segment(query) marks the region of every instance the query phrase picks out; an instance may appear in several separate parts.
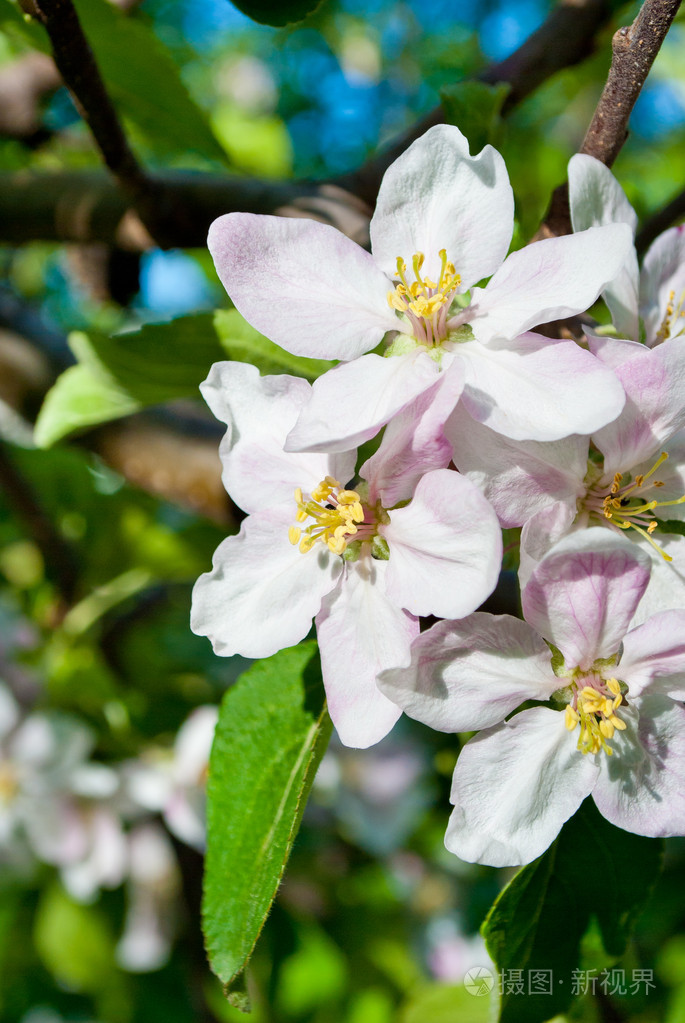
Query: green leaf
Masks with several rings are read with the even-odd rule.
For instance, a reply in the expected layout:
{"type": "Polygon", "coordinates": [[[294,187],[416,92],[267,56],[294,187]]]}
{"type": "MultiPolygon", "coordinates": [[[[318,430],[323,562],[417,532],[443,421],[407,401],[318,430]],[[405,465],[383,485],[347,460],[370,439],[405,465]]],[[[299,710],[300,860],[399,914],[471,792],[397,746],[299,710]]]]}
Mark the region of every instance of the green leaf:
{"type": "Polygon", "coordinates": [[[212,969],[231,990],[249,960],[272,904],[296,835],[311,783],[332,730],[326,709],[315,642],[309,642],[281,652],[252,666],[226,695],[222,705],[210,761],[208,791],[208,841],[205,868],[203,915],[206,942],[212,969]]]}
{"type": "Polygon", "coordinates": [[[685,535],[685,522],[678,520],[658,520],[659,524],[658,527],[659,533],[685,535]]]}
{"type": "Polygon", "coordinates": [[[613,958],[624,954],[632,927],[649,895],[660,870],[662,843],[615,828],[600,815],[591,799],[587,799],[544,855],[521,870],[500,894],[482,927],[489,953],[504,977],[499,1023],[528,1023],[532,1020],[546,1020],[566,1010],[572,999],[573,970],[579,967],[581,940],[594,920],[598,926],[605,952],[613,958]],[[551,971],[551,992],[528,993],[529,977],[537,971],[551,971]],[[522,971],[525,994],[515,993],[515,987],[507,988],[507,975],[510,970],[522,971]]]}
{"type": "Polygon", "coordinates": [[[101,986],[109,983],[115,966],[114,953],[114,939],[104,917],[94,907],[81,905],[69,898],[59,884],[55,884],[44,892],[37,911],[34,936],[36,948],[44,964],[58,982],[75,991],[93,993],[98,991],[101,986]]]}
{"type": "Polygon", "coordinates": [[[75,0],[78,14],[111,98],[119,111],[139,132],[158,157],[168,159],[195,153],[225,164],[226,155],[213,133],[203,112],[190,97],[177,66],[171,56],[150,27],[137,17],[125,14],[107,0],[75,0]]]}
{"type": "Polygon", "coordinates": [[[501,122],[501,109],[511,87],[505,83],[490,85],[475,81],[463,81],[452,85],[447,86],[440,90],[441,101],[444,109],[446,122],[457,126],[468,139],[472,154],[478,153],[487,143],[497,142],[497,130],[501,122]]]}
{"type": "Polygon", "coordinates": [[[215,314],[215,326],[223,348],[225,357],[239,361],[249,362],[257,366],[262,374],[272,374],[287,373],[313,381],[324,372],[334,366],[334,362],[295,356],[286,351],[262,335],[246,321],[236,309],[218,310],[215,314]]]}
{"type": "Polygon", "coordinates": [[[119,418],[137,410],[140,404],[118,386],[113,378],[100,374],[87,365],[77,365],[66,370],[47,394],[35,425],[34,440],[39,447],[48,447],[68,435],[106,421],[119,418]]]}
{"type": "Polygon", "coordinates": [[[411,998],[407,1004],[403,1006],[397,1018],[397,1023],[458,1023],[488,1023],[491,1019],[492,996],[484,991],[483,995],[473,994],[462,985],[440,984],[433,984],[423,988],[411,998]]]}
{"type": "Polygon", "coordinates": [[[300,21],[315,10],[321,5],[322,0],[233,0],[234,5],[254,21],[276,27],[280,27],[300,21]]]}
{"type": "Polygon", "coordinates": [[[47,395],[36,422],[34,440],[40,447],[48,447],[64,437],[151,406],[183,398],[199,398],[199,385],[206,377],[213,363],[229,359],[253,363],[264,374],[293,374],[312,381],[334,364],[327,361],[301,358],[284,351],[249,325],[235,309],[183,316],[168,322],[146,324],[137,330],[113,336],[95,333],[73,332],[68,341],[80,365],[65,370],[47,395]]]}

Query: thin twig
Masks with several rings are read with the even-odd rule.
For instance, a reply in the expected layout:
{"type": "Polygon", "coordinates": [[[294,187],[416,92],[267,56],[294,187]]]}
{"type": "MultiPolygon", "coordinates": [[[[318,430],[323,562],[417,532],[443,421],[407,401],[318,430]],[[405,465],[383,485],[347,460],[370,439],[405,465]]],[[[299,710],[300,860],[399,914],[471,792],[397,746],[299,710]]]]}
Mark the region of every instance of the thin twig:
{"type": "MultiPolygon", "coordinates": [[[[680,0],[646,0],[632,25],[620,28],[614,35],[612,43],[613,56],[608,78],[579,152],[593,156],[609,167],[613,164],[628,135],[628,121],[648,74],[680,5],[680,0]]],[[[567,183],[555,190],[540,234],[547,236],[571,233],[571,223],[567,183]]]]}
{"type": "Polygon", "coordinates": [[[656,237],[685,215],[685,189],[663,208],[647,220],[637,234],[635,244],[639,255],[643,254],[656,237]]]}

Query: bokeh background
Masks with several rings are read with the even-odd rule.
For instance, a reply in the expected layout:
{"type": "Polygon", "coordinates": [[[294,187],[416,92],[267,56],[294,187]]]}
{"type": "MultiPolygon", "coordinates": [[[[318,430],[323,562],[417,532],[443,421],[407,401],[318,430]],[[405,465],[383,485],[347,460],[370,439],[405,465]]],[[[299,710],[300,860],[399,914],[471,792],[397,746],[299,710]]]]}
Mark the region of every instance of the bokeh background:
{"type": "MultiPolygon", "coordinates": [[[[205,249],[138,252],[9,239],[0,244],[0,1018],[5,1023],[191,1023],[240,1019],[206,966],[200,926],[204,782],[211,731],[220,697],[248,665],[239,658],[220,660],[188,628],[191,587],[227,531],[238,527],[230,507],[196,510],[154,495],[168,489],[149,466],[136,464],[135,438],[172,413],[135,422],[128,462],[136,488],[108,464],[105,441],[95,435],[44,450],[34,447],[30,426],[51,372],[71,359],[65,338],[73,331],[110,333],[227,304],[205,249]],[[32,386],[18,392],[15,370],[32,386]]],[[[251,987],[255,1022],[479,1023],[488,1019],[488,999],[473,997],[462,986],[466,970],[490,964],[477,928],[509,874],[462,863],[443,849],[450,779],[459,742],[403,719],[379,747],[357,752],[333,743],[322,764],[283,885],[252,962],[251,987]]],[[[439,102],[441,88],[509,55],[546,18],[548,3],[475,0],[328,0],[302,24],[282,30],[256,25],[225,0],[144,0],[126,8],[166,49],[234,172],[273,179],[334,177],[352,169],[439,102]]],[[[633,19],[638,5],[620,7],[590,60],[549,80],[506,118],[496,140],[507,160],[517,200],[518,238],[530,238],[583,135],[607,73],[612,29],[633,19]]],[[[576,1005],[569,1020],[685,1021],[685,840],[672,840],[650,905],[639,921],[631,951],[619,965],[607,959],[591,933],[584,952],[587,969],[652,970],[651,988],[608,998],[599,985],[576,1005]]],[[[685,19],[675,22],[633,113],[630,137],[614,169],[642,220],[682,189],[685,158],[685,19]]],[[[0,174],[99,167],[98,155],[67,92],[55,83],[37,91],[26,118],[0,137],[0,174]]],[[[12,0],[0,0],[0,105],[35,51],[12,0]]],[[[160,132],[129,125],[135,150],[148,165],[222,172],[221,159],[160,142],[160,132]]],[[[182,405],[190,437],[220,436],[198,402],[182,405]]],[[[621,887],[621,863],[598,863],[608,885],[621,887]]],[[[179,473],[194,450],[179,440],[179,473]]]]}

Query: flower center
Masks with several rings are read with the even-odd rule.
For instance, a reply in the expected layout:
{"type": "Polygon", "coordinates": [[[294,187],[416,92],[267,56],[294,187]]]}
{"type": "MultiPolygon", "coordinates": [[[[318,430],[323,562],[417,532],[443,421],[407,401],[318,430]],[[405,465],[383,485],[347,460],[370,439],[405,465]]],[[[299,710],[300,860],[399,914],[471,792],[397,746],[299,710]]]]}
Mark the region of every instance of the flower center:
{"type": "Polygon", "coordinates": [[[9,762],[0,762],[0,805],[4,804],[7,805],[12,801],[18,790],[18,782],[15,770],[9,762]]]}
{"type": "Polygon", "coordinates": [[[671,289],[669,296],[664,317],[655,337],[654,346],[667,340],[672,336],[676,336],[681,333],[685,325],[681,323],[679,330],[678,320],[685,318],[685,289],[679,299],[677,305],[675,303],[675,291],[671,289]]]}
{"type": "Polygon", "coordinates": [[[668,561],[673,560],[653,539],[651,535],[660,523],[653,513],[655,509],[681,504],[685,501],[685,495],[675,500],[659,502],[646,496],[650,490],[664,486],[663,481],[651,478],[669,456],[664,451],[647,473],[637,475],[633,481],[628,477],[628,482],[624,483],[624,474],[617,472],[607,494],[605,484],[599,483],[589,490],[582,503],[585,510],[598,516],[602,516],[612,528],[623,530],[634,529],[641,535],[668,561]]]}
{"type": "Polygon", "coordinates": [[[314,522],[302,530],[299,525],[291,526],[288,534],[291,544],[298,545],[301,553],[307,553],[319,541],[325,544],[334,554],[342,554],[345,550],[350,537],[360,533],[358,525],[364,522],[364,511],[359,494],[355,491],[343,489],[340,482],[329,475],[312,492],[309,499],[305,500],[301,488],[295,489],[295,500],[298,509],[296,516],[297,523],[304,523],[309,518],[314,518],[314,522]]]}
{"type": "Polygon", "coordinates": [[[576,681],[571,684],[572,697],[565,710],[565,726],[571,732],[579,725],[580,731],[577,748],[582,754],[604,752],[610,756],[613,751],[606,741],[613,737],[615,730],[625,730],[626,724],[617,716],[616,711],[623,701],[620,683],[616,678],[604,679],[595,672],[582,677],[582,689],[576,681]]]}
{"type": "Polygon", "coordinates": [[[446,338],[448,333],[447,320],[450,307],[461,281],[453,263],[447,261],[446,249],[442,249],[439,253],[441,264],[440,276],[437,282],[420,275],[425,258],[423,253],[414,254],[412,264],[415,280],[410,283],[407,279],[407,265],[401,257],[397,257],[397,270],[400,281],[393,291],[388,292],[388,304],[407,318],[412,328],[415,338],[422,344],[429,346],[437,345],[446,338]]]}

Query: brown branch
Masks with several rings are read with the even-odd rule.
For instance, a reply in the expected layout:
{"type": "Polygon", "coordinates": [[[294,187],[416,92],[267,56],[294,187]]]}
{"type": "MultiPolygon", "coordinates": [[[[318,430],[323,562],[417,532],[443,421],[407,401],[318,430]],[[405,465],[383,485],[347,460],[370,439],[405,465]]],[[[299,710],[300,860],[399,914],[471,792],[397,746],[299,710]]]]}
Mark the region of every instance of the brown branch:
{"type": "Polygon", "coordinates": [[[685,189],[663,208],[648,219],[637,233],[635,244],[638,254],[642,255],[654,240],[660,234],[681,218],[685,217],[685,189]]]}
{"type": "MultiPolygon", "coordinates": [[[[205,246],[208,225],[220,214],[236,211],[312,217],[332,224],[362,244],[366,240],[369,219],[384,172],[393,160],[429,127],[444,120],[439,106],[393,144],[353,173],[333,182],[277,182],[243,178],[167,172],[154,178],[159,200],[156,215],[158,224],[164,213],[165,241],[179,247],[205,246]],[[181,222],[173,211],[184,212],[181,222]]],[[[0,178],[0,237],[7,241],[48,240],[89,242],[103,241],[134,250],[146,249],[153,243],[140,218],[130,210],[127,201],[102,174],[63,173],[52,175],[7,175],[0,178]]],[[[595,36],[622,0],[562,0],[545,22],[510,58],[483,71],[479,77],[487,83],[506,82],[512,87],[504,107],[509,110],[560,69],[576,64],[593,51],[595,36]]],[[[41,0],[53,4],[64,0],[41,0]]]]}
{"type": "Polygon", "coordinates": [[[146,174],[131,150],[99,71],[95,58],[83,31],[72,0],[23,0],[28,12],[43,24],[49,36],[56,65],[89,128],[107,166],[125,195],[133,205],[147,229],[160,245],[172,245],[171,234],[177,220],[183,222],[187,212],[182,208],[174,208],[172,217],[170,204],[162,185],[146,174]]]}
{"type": "MultiPolygon", "coordinates": [[[[622,27],[615,33],[612,43],[612,62],[605,86],[579,152],[593,156],[610,168],[628,137],[628,122],[634,105],[680,5],[680,0],[645,0],[639,13],[631,26],[622,27]]],[[[555,190],[541,233],[546,236],[570,233],[571,225],[567,183],[555,190]]]]}

